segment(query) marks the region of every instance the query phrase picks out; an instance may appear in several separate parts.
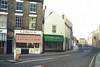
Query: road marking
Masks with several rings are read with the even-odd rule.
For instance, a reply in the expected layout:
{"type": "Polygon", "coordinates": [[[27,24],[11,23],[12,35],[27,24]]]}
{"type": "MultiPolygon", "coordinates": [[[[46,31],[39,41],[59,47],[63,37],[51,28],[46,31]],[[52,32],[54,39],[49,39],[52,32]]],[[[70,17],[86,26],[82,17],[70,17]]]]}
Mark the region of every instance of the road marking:
{"type": "Polygon", "coordinates": [[[89,67],[92,67],[93,62],[96,56],[97,55],[93,56],[93,57],[89,65],[89,67]]]}
{"type": "Polygon", "coordinates": [[[56,58],[65,57],[66,56],[70,56],[68,55],[63,55],[61,56],[56,56],[56,58]]]}
{"type": "Polygon", "coordinates": [[[26,62],[38,61],[49,60],[54,58],[44,58],[46,59],[42,59],[30,60],[24,61],[16,63],[15,64],[28,63],[26,62]]]}

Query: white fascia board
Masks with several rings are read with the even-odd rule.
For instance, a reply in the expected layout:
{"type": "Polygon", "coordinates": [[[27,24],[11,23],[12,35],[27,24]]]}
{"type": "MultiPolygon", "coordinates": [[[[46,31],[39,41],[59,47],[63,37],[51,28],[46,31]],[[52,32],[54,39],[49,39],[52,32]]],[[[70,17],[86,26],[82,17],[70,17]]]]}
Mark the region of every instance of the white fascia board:
{"type": "Polygon", "coordinates": [[[25,2],[21,0],[20,0],[16,0],[16,2],[25,2]]]}
{"type": "Polygon", "coordinates": [[[31,1],[28,3],[37,4],[37,2],[33,2],[31,1]]]}
{"type": "Polygon", "coordinates": [[[7,13],[9,12],[0,12],[0,14],[5,15],[9,14],[7,13]]]}
{"type": "Polygon", "coordinates": [[[21,13],[15,13],[15,15],[22,16],[24,15],[21,13]]]}
{"type": "Polygon", "coordinates": [[[29,17],[37,17],[37,15],[35,14],[29,14],[29,17]]]}
{"type": "MultiPolygon", "coordinates": [[[[37,15],[35,14],[29,14],[30,17],[37,17],[37,15]]],[[[9,12],[0,12],[0,14],[5,15],[9,14],[7,13],[9,12]]],[[[15,15],[23,16],[23,14],[21,13],[15,13],[15,15]]]]}

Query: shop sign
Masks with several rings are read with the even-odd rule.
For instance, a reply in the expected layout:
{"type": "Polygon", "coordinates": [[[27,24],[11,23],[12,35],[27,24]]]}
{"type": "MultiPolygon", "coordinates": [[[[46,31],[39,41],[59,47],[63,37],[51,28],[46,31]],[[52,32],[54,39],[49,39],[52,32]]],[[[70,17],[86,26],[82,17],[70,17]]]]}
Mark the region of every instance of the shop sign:
{"type": "Polygon", "coordinates": [[[42,41],[42,39],[40,35],[38,35],[32,34],[34,35],[30,34],[32,35],[28,34],[17,34],[16,37],[16,42],[25,43],[29,42],[30,44],[30,42],[41,43],[42,41]]]}
{"type": "Polygon", "coordinates": [[[0,33],[7,33],[7,30],[5,29],[0,29],[0,33]]]}
{"type": "Polygon", "coordinates": [[[37,31],[27,30],[15,30],[15,34],[42,34],[42,32],[41,31],[37,31]]]}

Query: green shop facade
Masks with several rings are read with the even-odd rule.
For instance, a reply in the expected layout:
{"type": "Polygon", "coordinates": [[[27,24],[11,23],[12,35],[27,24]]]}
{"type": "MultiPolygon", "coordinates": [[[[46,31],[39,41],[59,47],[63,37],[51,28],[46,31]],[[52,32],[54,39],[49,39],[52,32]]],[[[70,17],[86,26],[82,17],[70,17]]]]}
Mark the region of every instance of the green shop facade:
{"type": "Polygon", "coordinates": [[[44,42],[44,51],[63,51],[64,38],[64,36],[62,35],[52,35],[44,34],[44,38],[43,36],[44,42]]]}

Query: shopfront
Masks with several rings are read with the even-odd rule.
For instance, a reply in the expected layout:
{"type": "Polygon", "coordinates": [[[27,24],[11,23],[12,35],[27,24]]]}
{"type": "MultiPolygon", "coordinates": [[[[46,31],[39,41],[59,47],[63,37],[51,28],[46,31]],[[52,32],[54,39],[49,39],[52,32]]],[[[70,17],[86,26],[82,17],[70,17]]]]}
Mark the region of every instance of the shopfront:
{"type": "Polygon", "coordinates": [[[6,50],[6,43],[7,31],[6,29],[0,29],[0,54],[2,54],[6,53],[5,50],[6,52],[5,48],[6,50]]]}
{"type": "Polygon", "coordinates": [[[38,54],[42,53],[42,49],[43,51],[42,46],[42,32],[41,31],[37,31],[25,30],[15,30],[15,40],[16,44],[15,47],[17,48],[21,48],[21,54],[38,54]]]}
{"type": "Polygon", "coordinates": [[[44,35],[44,51],[63,51],[63,45],[64,39],[63,35],[44,35]]]}

